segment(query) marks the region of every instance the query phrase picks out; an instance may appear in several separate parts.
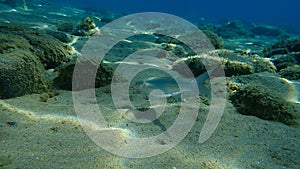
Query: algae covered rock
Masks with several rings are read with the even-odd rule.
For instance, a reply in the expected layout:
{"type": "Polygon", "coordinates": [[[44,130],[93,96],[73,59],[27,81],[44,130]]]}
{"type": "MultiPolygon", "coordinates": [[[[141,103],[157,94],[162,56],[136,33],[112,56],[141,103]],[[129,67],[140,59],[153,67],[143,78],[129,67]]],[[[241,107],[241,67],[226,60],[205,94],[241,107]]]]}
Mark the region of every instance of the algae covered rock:
{"type": "MultiPolygon", "coordinates": [[[[284,40],[280,41],[269,47],[263,49],[264,56],[266,57],[270,57],[277,54],[286,54],[294,52],[300,52],[300,39],[287,39],[289,40],[284,40]]],[[[300,62],[300,57],[298,61],[300,62]]]]}
{"type": "Polygon", "coordinates": [[[54,68],[58,66],[63,63],[68,61],[70,57],[67,51],[67,46],[58,40],[48,35],[44,34],[30,34],[28,33],[23,35],[29,42],[34,48],[35,53],[39,58],[43,64],[44,64],[46,69],[54,68]]]}
{"type": "Polygon", "coordinates": [[[78,24],[73,33],[74,35],[83,36],[91,36],[97,34],[99,34],[99,30],[94,22],[92,18],[88,17],[86,18],[85,18],[78,24]]]}
{"type": "Polygon", "coordinates": [[[263,36],[267,36],[276,37],[283,36],[284,34],[284,32],[280,29],[272,26],[266,25],[259,25],[261,26],[257,26],[251,29],[251,32],[255,34],[256,35],[263,36]]]}
{"type": "Polygon", "coordinates": [[[276,73],[277,68],[276,67],[269,59],[265,58],[254,58],[256,59],[251,59],[251,65],[253,66],[254,72],[254,73],[267,72],[272,73],[276,73]]]}
{"type": "Polygon", "coordinates": [[[298,56],[299,57],[300,57],[300,53],[293,53],[289,54],[278,54],[271,57],[272,61],[276,67],[278,72],[283,69],[287,68],[287,67],[296,65],[300,63],[296,60],[298,56]]]}
{"type": "Polygon", "coordinates": [[[228,77],[235,75],[239,75],[252,74],[253,72],[253,67],[250,65],[242,62],[234,61],[228,61],[230,60],[226,61],[223,67],[224,67],[224,71],[227,78],[228,77]]]}
{"type": "Polygon", "coordinates": [[[224,48],[224,45],[222,40],[218,35],[211,31],[207,30],[202,30],[203,32],[211,42],[215,48],[215,49],[219,49],[224,48]]]}
{"type": "Polygon", "coordinates": [[[11,24],[0,24],[0,94],[0,98],[9,98],[35,93],[41,93],[49,91],[52,87],[52,83],[49,76],[46,73],[46,69],[55,68],[61,64],[69,60],[69,55],[66,50],[65,45],[58,40],[46,34],[30,28],[21,25],[11,24]]]}
{"type": "Polygon", "coordinates": [[[284,40],[280,41],[273,45],[264,49],[263,52],[265,57],[271,57],[275,66],[277,67],[277,71],[279,72],[281,70],[291,66],[298,65],[300,64],[300,39],[287,39],[289,40],[284,40]]]}
{"type": "Polygon", "coordinates": [[[60,31],[68,33],[72,33],[76,27],[76,24],[73,22],[62,22],[57,25],[57,30],[60,31]]]}
{"type": "Polygon", "coordinates": [[[1,33],[0,34],[0,53],[5,53],[7,51],[11,51],[15,49],[30,50],[32,49],[31,45],[29,43],[26,39],[21,36],[11,34],[1,33]]]}
{"type": "Polygon", "coordinates": [[[226,23],[222,25],[216,29],[216,33],[220,36],[224,38],[237,38],[249,36],[252,36],[241,21],[235,20],[236,21],[231,21],[226,23]]]}
{"type": "Polygon", "coordinates": [[[0,98],[8,98],[20,96],[33,93],[40,93],[44,92],[48,90],[51,84],[48,78],[45,73],[45,70],[42,64],[31,52],[23,50],[18,49],[0,55],[0,98]]]}
{"type": "Polygon", "coordinates": [[[69,61],[70,56],[66,49],[69,48],[57,39],[44,33],[38,31],[21,25],[13,24],[1,24],[0,27],[0,33],[6,34],[17,35],[18,35],[27,40],[27,41],[32,47],[33,52],[40,60],[44,65],[46,69],[54,68],[65,62],[69,61]]]}
{"type": "Polygon", "coordinates": [[[280,95],[269,90],[267,87],[250,83],[236,90],[230,97],[230,99],[233,103],[237,109],[239,113],[246,115],[252,115],[260,118],[265,120],[269,120],[281,122],[288,125],[291,125],[295,123],[295,119],[296,117],[294,113],[296,110],[291,103],[282,98],[280,95]]]}
{"type": "Polygon", "coordinates": [[[280,76],[290,80],[300,80],[300,66],[296,65],[292,66],[290,66],[284,69],[283,69],[279,72],[280,76]]]}
{"type": "Polygon", "coordinates": [[[59,69],[58,77],[54,80],[55,85],[59,88],[61,89],[68,90],[72,90],[72,85],[75,85],[74,89],[78,90],[82,90],[92,88],[97,88],[105,86],[111,83],[113,75],[113,69],[107,65],[103,63],[99,65],[96,76],[95,80],[95,84],[91,84],[90,82],[80,81],[80,84],[72,84],[73,76],[73,74],[74,68],[76,63],[78,65],[83,72],[81,72],[81,74],[89,76],[93,70],[97,68],[97,65],[91,62],[87,61],[77,63],[73,60],[72,62],[62,65],[59,69]]]}
{"type": "Polygon", "coordinates": [[[159,34],[154,34],[158,37],[155,42],[155,43],[160,44],[162,45],[163,49],[169,51],[174,52],[172,53],[178,56],[178,57],[182,58],[195,55],[197,54],[189,47],[181,41],[175,38],[168,36],[161,35],[159,34]]]}
{"type": "Polygon", "coordinates": [[[226,59],[221,59],[211,56],[207,55],[203,55],[199,56],[195,55],[197,56],[191,56],[187,58],[180,59],[174,62],[173,66],[173,70],[174,70],[185,76],[189,76],[188,72],[191,71],[195,77],[196,77],[207,71],[205,66],[211,67],[211,65],[215,65],[216,63],[220,63],[224,70],[226,77],[229,77],[235,75],[241,75],[250,74],[254,73],[254,69],[252,65],[245,63],[237,61],[234,61],[226,59]],[[191,70],[186,70],[186,69],[190,69],[191,70]],[[205,64],[202,63],[205,62],[205,64]]]}
{"type": "Polygon", "coordinates": [[[191,57],[180,59],[175,62],[174,62],[173,66],[173,70],[174,70],[185,76],[189,77],[190,75],[189,71],[190,72],[191,71],[195,77],[199,76],[200,75],[205,72],[206,72],[206,68],[203,62],[205,58],[206,57],[200,56],[191,56],[191,57]],[[187,70],[188,68],[189,70],[187,70]]]}
{"type": "Polygon", "coordinates": [[[69,35],[63,32],[59,31],[49,30],[46,30],[42,32],[45,32],[45,34],[49,35],[55,38],[64,43],[70,43],[73,39],[72,35],[69,35]]]}

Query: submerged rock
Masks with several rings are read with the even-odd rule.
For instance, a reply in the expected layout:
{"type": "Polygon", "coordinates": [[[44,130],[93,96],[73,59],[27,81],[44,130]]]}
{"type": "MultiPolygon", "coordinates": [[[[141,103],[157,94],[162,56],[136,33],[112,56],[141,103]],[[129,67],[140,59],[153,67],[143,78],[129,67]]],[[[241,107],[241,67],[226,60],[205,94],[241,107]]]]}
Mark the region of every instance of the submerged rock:
{"type": "MultiPolygon", "coordinates": [[[[300,52],[300,39],[289,39],[287,40],[283,40],[278,42],[273,45],[264,49],[263,52],[265,57],[270,57],[277,54],[288,54],[294,52],[300,52]]],[[[298,62],[300,62],[300,58],[297,58],[298,62]]]]}
{"type": "Polygon", "coordinates": [[[280,76],[290,80],[300,80],[300,66],[296,65],[292,66],[288,66],[287,68],[282,69],[279,73],[280,76]]]}
{"type": "Polygon", "coordinates": [[[250,31],[256,35],[262,36],[266,36],[277,37],[284,36],[284,32],[280,29],[272,26],[264,25],[259,25],[261,26],[257,26],[251,29],[252,30],[250,31]]]}
{"type": "Polygon", "coordinates": [[[23,35],[29,42],[34,48],[34,50],[36,54],[44,65],[46,69],[49,69],[54,68],[65,62],[67,62],[70,58],[70,57],[67,51],[67,46],[62,43],[58,40],[48,35],[42,34],[30,34],[28,33],[23,35]]]}
{"type": "Polygon", "coordinates": [[[61,89],[68,90],[72,90],[72,87],[76,90],[82,90],[92,88],[97,88],[105,86],[111,83],[113,75],[113,69],[111,68],[107,65],[103,63],[98,67],[96,76],[94,85],[90,82],[80,81],[80,83],[76,84],[72,84],[74,67],[76,63],[84,72],[80,72],[83,77],[85,75],[90,76],[94,69],[96,69],[98,65],[88,61],[77,63],[74,61],[71,62],[61,66],[59,69],[58,77],[54,80],[55,86],[56,86],[61,89]]]}
{"type": "Polygon", "coordinates": [[[174,70],[185,76],[190,76],[189,71],[191,71],[195,77],[196,77],[202,74],[207,71],[205,66],[209,67],[216,64],[216,63],[220,63],[224,70],[226,78],[235,75],[241,75],[250,74],[254,73],[254,69],[252,65],[238,61],[230,60],[223,58],[219,59],[219,58],[207,55],[202,55],[200,56],[192,56],[190,57],[177,60],[173,65],[173,70],[174,70]],[[187,68],[191,70],[186,70],[187,68]],[[205,62],[205,64],[202,63],[205,62]]]}
{"type": "Polygon", "coordinates": [[[288,71],[290,75],[291,71],[291,68],[287,69],[289,67],[293,67],[297,65],[300,65],[300,39],[289,39],[287,40],[283,40],[278,42],[271,46],[264,49],[263,52],[265,57],[270,57],[272,60],[277,69],[277,73],[284,69],[286,69],[285,71],[281,72],[281,73],[284,77],[288,71]]]}
{"type": "Polygon", "coordinates": [[[252,74],[253,72],[253,67],[250,65],[246,63],[235,61],[228,61],[230,60],[226,61],[224,65],[223,66],[226,77],[230,77],[234,75],[239,75],[252,74]]]}
{"type": "Polygon", "coordinates": [[[16,49],[29,50],[33,50],[32,47],[26,39],[21,36],[10,34],[4,33],[0,33],[0,53],[3,54],[8,51],[11,51],[16,49]]]}
{"type": "Polygon", "coordinates": [[[216,29],[216,33],[220,36],[224,38],[235,38],[246,37],[253,36],[245,27],[243,23],[240,21],[233,21],[229,22],[225,23],[227,24],[222,25],[216,29]]]}
{"type": "Polygon", "coordinates": [[[61,42],[55,38],[46,34],[30,28],[21,25],[11,24],[3,24],[1,25],[0,26],[0,33],[12,34],[21,36],[22,37],[27,40],[28,43],[32,46],[32,50],[35,55],[39,57],[40,60],[44,65],[46,69],[54,68],[65,62],[67,62],[70,58],[69,53],[68,55],[67,49],[68,47],[61,42]]]}
{"type": "Polygon", "coordinates": [[[284,99],[279,95],[273,92],[266,87],[261,85],[250,83],[236,90],[230,97],[230,99],[233,103],[237,109],[239,113],[246,115],[253,115],[260,118],[265,120],[269,120],[281,122],[288,125],[291,125],[295,123],[295,119],[296,117],[294,113],[296,110],[292,104],[284,99]]]}
{"type": "Polygon", "coordinates": [[[58,40],[52,37],[33,29],[24,26],[13,24],[1,24],[0,27],[0,92],[0,98],[10,98],[35,93],[42,93],[51,90],[52,84],[50,77],[46,73],[46,69],[52,69],[69,60],[69,54],[67,53],[65,45],[58,40]]]}
{"type": "Polygon", "coordinates": [[[300,57],[300,53],[292,53],[290,54],[278,54],[271,57],[272,61],[276,67],[278,72],[283,69],[288,68],[286,67],[293,66],[299,64],[300,64],[296,59],[298,58],[296,57],[300,57]]]}
{"type": "Polygon", "coordinates": [[[202,30],[203,32],[211,42],[212,44],[215,48],[215,49],[219,49],[224,48],[224,45],[222,40],[217,34],[212,31],[208,30],[202,30]]]}
{"type": "Polygon", "coordinates": [[[19,49],[14,50],[0,55],[0,98],[10,98],[24,95],[34,93],[40,93],[44,92],[48,90],[50,85],[51,85],[50,81],[46,75],[45,70],[42,64],[34,54],[28,51],[19,49]]]}
{"type": "Polygon", "coordinates": [[[57,30],[60,31],[68,33],[72,33],[76,27],[76,24],[73,22],[61,22],[63,23],[59,23],[57,26],[57,30]]]}
{"type": "Polygon", "coordinates": [[[97,34],[101,33],[100,32],[100,31],[94,22],[92,18],[88,17],[86,18],[85,18],[78,24],[73,33],[74,35],[81,36],[91,36],[97,34]]]}

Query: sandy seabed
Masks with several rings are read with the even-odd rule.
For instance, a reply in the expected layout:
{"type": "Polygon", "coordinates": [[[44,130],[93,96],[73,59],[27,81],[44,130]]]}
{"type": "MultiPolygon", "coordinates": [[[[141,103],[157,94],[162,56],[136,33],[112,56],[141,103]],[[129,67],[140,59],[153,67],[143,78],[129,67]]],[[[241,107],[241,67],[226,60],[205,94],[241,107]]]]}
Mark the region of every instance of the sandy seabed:
{"type": "MultiPolygon", "coordinates": [[[[0,157],[1,159],[0,166],[3,168],[229,168],[297,168],[300,162],[298,157],[300,153],[299,142],[299,126],[288,126],[278,122],[270,122],[251,116],[245,116],[237,113],[235,109],[230,103],[226,103],[225,111],[221,120],[216,130],[210,139],[200,145],[198,142],[199,135],[202,126],[205,121],[209,106],[201,104],[196,123],[190,132],[184,140],[174,148],[167,152],[153,157],[138,159],[126,158],[113,155],[95,144],[82,129],[73,107],[72,98],[72,93],[67,91],[59,91],[60,95],[51,98],[46,102],[39,101],[40,95],[35,94],[7,100],[1,100],[0,105],[1,153],[0,157]]],[[[97,97],[98,101],[101,102],[100,109],[104,116],[109,115],[111,126],[122,126],[121,123],[126,123],[126,119],[122,119],[122,115],[115,110],[111,102],[109,93],[103,93],[104,87],[96,90],[102,95],[97,97]]],[[[176,103],[172,103],[167,111],[176,111],[176,103]]],[[[140,128],[133,123],[128,123],[129,128],[139,130],[140,128]]],[[[148,135],[153,134],[146,127],[143,134],[148,135]]],[[[162,123],[167,123],[170,118],[162,117],[162,123]]],[[[151,130],[158,132],[160,128],[154,125],[151,130]]]]}

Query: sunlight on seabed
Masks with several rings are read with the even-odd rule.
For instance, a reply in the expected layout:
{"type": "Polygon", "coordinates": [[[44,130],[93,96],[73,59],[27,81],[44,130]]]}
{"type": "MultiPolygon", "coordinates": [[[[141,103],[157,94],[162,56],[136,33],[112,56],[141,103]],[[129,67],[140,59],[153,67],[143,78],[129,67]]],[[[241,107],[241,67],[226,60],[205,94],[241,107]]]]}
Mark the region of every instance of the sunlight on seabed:
{"type": "MultiPolygon", "coordinates": [[[[67,115],[56,115],[50,114],[52,115],[46,114],[47,115],[42,115],[36,112],[32,111],[30,111],[18,108],[11,105],[2,101],[0,101],[0,107],[1,107],[10,111],[21,114],[25,115],[28,118],[32,120],[44,120],[57,122],[58,121],[66,121],[70,122],[75,125],[80,125],[78,117],[67,115]]],[[[94,123],[83,119],[82,122],[87,126],[94,131],[115,131],[120,134],[118,135],[129,136],[133,136],[136,135],[129,130],[120,128],[112,127],[102,127],[94,123]]]]}
{"type": "Polygon", "coordinates": [[[290,88],[288,96],[288,101],[289,101],[300,104],[300,82],[295,81],[291,81],[284,78],[281,78],[281,80],[282,80],[288,84],[289,84],[290,88]]]}

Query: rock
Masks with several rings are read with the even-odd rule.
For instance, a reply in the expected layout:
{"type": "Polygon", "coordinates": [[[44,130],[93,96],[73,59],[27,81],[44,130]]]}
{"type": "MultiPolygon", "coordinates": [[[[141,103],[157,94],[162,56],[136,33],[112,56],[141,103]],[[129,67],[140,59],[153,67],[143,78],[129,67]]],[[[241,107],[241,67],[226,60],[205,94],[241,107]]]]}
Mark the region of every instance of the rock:
{"type": "Polygon", "coordinates": [[[177,56],[181,58],[187,57],[189,56],[193,56],[197,54],[190,48],[185,44],[179,40],[175,38],[172,37],[155,34],[156,35],[158,36],[157,41],[156,39],[155,43],[161,44],[163,49],[172,52],[177,56]]]}
{"type": "Polygon", "coordinates": [[[253,69],[254,73],[267,72],[272,73],[276,73],[277,68],[275,66],[270,60],[265,58],[259,58],[261,57],[257,58],[250,59],[251,62],[250,63],[253,67],[253,69]]]}
{"type": "Polygon", "coordinates": [[[67,45],[65,45],[58,40],[50,36],[45,34],[35,33],[27,33],[22,35],[26,38],[33,47],[36,54],[44,65],[46,69],[56,68],[56,67],[65,62],[69,61],[70,57],[67,51],[67,45]]]}
{"type": "Polygon", "coordinates": [[[224,48],[224,45],[222,40],[218,35],[211,31],[207,30],[202,30],[203,32],[211,42],[212,44],[215,48],[215,49],[219,49],[224,48]]]}
{"type": "Polygon", "coordinates": [[[3,154],[1,154],[0,159],[0,168],[6,168],[6,166],[12,164],[13,162],[13,161],[11,157],[11,156],[3,154]]]}
{"type": "Polygon", "coordinates": [[[273,92],[266,87],[261,85],[250,83],[240,88],[233,92],[230,98],[234,105],[237,109],[239,113],[246,115],[252,115],[260,118],[265,120],[269,120],[281,122],[288,125],[291,125],[295,123],[295,119],[296,117],[294,113],[296,110],[291,103],[285,100],[279,95],[273,92]]]}
{"type": "Polygon", "coordinates": [[[174,62],[173,66],[173,70],[174,70],[185,76],[189,77],[190,76],[189,72],[191,71],[195,77],[199,76],[200,75],[205,72],[206,72],[206,69],[203,63],[201,62],[204,60],[201,60],[206,58],[202,56],[194,56],[192,57],[191,57],[180,59],[174,62]],[[191,70],[186,70],[186,69],[190,69],[191,70]]]}
{"type": "MultiPolygon", "coordinates": [[[[75,90],[82,90],[92,88],[97,88],[105,86],[111,83],[113,74],[113,69],[111,68],[107,65],[103,63],[99,66],[97,70],[97,74],[95,80],[95,84],[91,84],[90,82],[80,82],[80,84],[72,84],[74,67],[75,67],[75,61],[62,65],[59,69],[59,72],[58,77],[54,80],[55,86],[56,86],[61,89],[68,90],[72,90],[72,85],[76,85],[74,87],[75,90]]],[[[81,70],[84,70],[83,74],[84,74],[90,75],[91,70],[95,69],[97,65],[91,62],[87,61],[79,63],[78,64],[77,62],[78,66],[82,67],[81,70]]]]}
{"type": "Polygon", "coordinates": [[[0,27],[0,33],[19,35],[20,36],[27,40],[27,44],[28,42],[32,48],[34,55],[39,57],[40,61],[44,64],[45,68],[45,69],[49,69],[54,68],[65,62],[69,61],[70,57],[67,51],[68,47],[69,46],[65,45],[61,42],[55,38],[44,33],[42,33],[38,31],[21,25],[11,24],[1,24],[0,27]]]}
{"type": "Polygon", "coordinates": [[[283,69],[288,68],[286,67],[293,66],[299,64],[300,64],[296,59],[300,56],[300,52],[298,53],[284,54],[280,54],[274,55],[271,57],[273,61],[272,61],[276,67],[278,72],[283,69]]]}
{"type": "Polygon", "coordinates": [[[33,50],[32,47],[26,39],[21,36],[10,34],[4,33],[0,33],[0,53],[2,54],[8,51],[12,51],[16,49],[29,50],[33,50]]]}
{"type": "Polygon", "coordinates": [[[230,22],[225,23],[227,24],[222,25],[216,29],[216,33],[223,38],[235,38],[246,37],[253,36],[245,27],[243,23],[240,21],[232,21],[230,22]]]}
{"type": "Polygon", "coordinates": [[[76,27],[76,24],[73,22],[61,22],[63,23],[59,23],[57,26],[57,30],[60,31],[68,33],[72,33],[76,27]]]}
{"type": "Polygon", "coordinates": [[[200,56],[193,56],[186,58],[180,59],[174,62],[173,66],[173,70],[174,70],[185,76],[189,76],[188,72],[190,71],[185,69],[187,68],[190,69],[195,77],[196,77],[207,71],[205,66],[206,64],[206,66],[210,67],[210,65],[214,65],[219,62],[223,67],[226,77],[231,77],[229,76],[237,75],[252,74],[254,70],[253,71],[253,66],[250,65],[242,62],[236,61],[226,60],[228,59],[214,60],[218,58],[215,58],[211,56],[202,55],[200,56]],[[205,61],[205,65],[203,63],[203,61],[205,61]],[[184,66],[186,65],[187,67],[184,66]]]}
{"type": "Polygon", "coordinates": [[[223,66],[226,77],[230,77],[234,75],[240,75],[251,74],[255,71],[253,71],[253,67],[251,65],[241,62],[235,61],[231,61],[227,60],[223,66]]]}
{"type": "MultiPolygon", "coordinates": [[[[287,39],[289,40],[284,40],[280,41],[269,47],[263,49],[264,58],[265,57],[270,57],[277,54],[288,54],[294,52],[300,52],[300,39],[287,39]]],[[[300,62],[300,56],[298,59],[297,57],[298,62],[300,62]]]]}
{"type": "Polygon", "coordinates": [[[49,35],[55,38],[64,43],[69,43],[73,40],[73,36],[72,38],[73,35],[69,35],[65,33],[60,31],[47,30],[43,31],[45,32],[45,34],[49,35]]]}
{"type": "Polygon", "coordinates": [[[264,25],[259,25],[261,26],[257,26],[251,29],[251,32],[255,34],[255,35],[264,36],[279,37],[284,35],[284,32],[280,29],[272,26],[264,25]]]}
{"type": "Polygon", "coordinates": [[[279,75],[284,78],[291,80],[300,80],[300,66],[296,65],[292,66],[288,66],[288,67],[281,70],[280,69],[279,75]]]}
{"type": "Polygon", "coordinates": [[[65,45],[58,40],[46,34],[30,28],[21,25],[11,24],[0,24],[0,94],[0,98],[9,98],[21,96],[28,94],[48,92],[52,87],[51,77],[46,74],[46,69],[52,69],[69,60],[69,54],[67,53],[65,45]]]}
{"type": "Polygon", "coordinates": [[[86,18],[84,18],[77,26],[73,32],[74,35],[81,36],[91,36],[97,34],[101,33],[100,32],[100,31],[94,22],[92,18],[88,17],[86,18]]]}
{"type": "Polygon", "coordinates": [[[45,73],[45,70],[42,64],[34,54],[28,51],[19,49],[14,50],[0,55],[0,98],[9,98],[21,96],[28,94],[35,93],[40,93],[44,92],[48,90],[51,84],[48,78],[45,73]]]}
{"type": "Polygon", "coordinates": [[[170,43],[166,44],[167,43],[162,43],[161,46],[163,50],[170,52],[180,58],[184,58],[192,55],[195,54],[194,52],[192,53],[187,52],[189,51],[193,51],[190,49],[185,45],[178,45],[170,43]],[[187,50],[185,49],[188,49],[188,51],[187,50]]]}
{"type": "Polygon", "coordinates": [[[262,72],[260,73],[256,73],[247,75],[233,76],[230,78],[232,82],[233,82],[240,85],[238,86],[242,86],[251,83],[259,85],[267,86],[266,87],[270,89],[268,90],[275,91],[280,91],[280,93],[284,99],[290,99],[289,97],[290,93],[289,95],[291,85],[288,83],[277,74],[270,73],[266,72],[262,72]]]}

